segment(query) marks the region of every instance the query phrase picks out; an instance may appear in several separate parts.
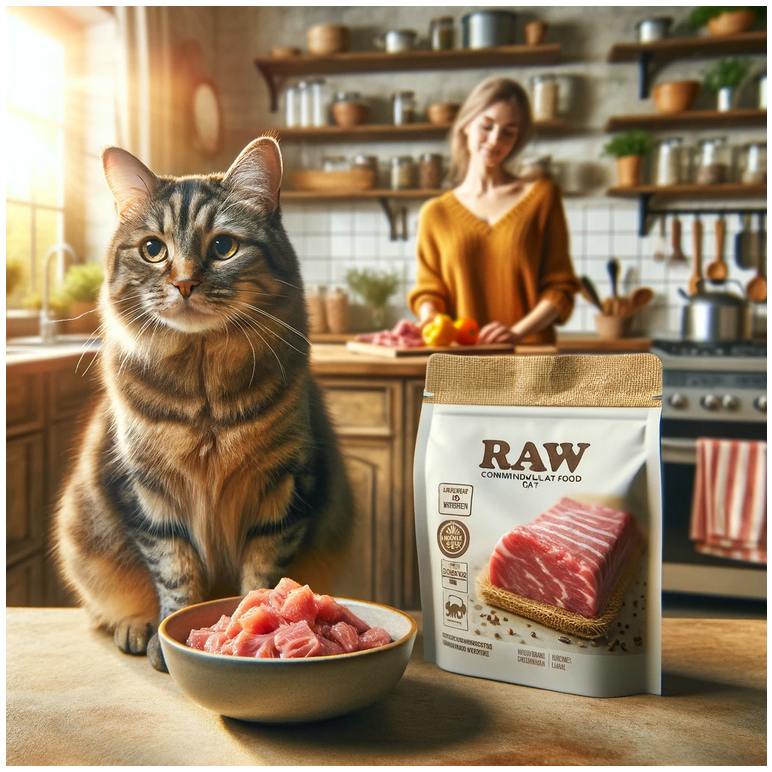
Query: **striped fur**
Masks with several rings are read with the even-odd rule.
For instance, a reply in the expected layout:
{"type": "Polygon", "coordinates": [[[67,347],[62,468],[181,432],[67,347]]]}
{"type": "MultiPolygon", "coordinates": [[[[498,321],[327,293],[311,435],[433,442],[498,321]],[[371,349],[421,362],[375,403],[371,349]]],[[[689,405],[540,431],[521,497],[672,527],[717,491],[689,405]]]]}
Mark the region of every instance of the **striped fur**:
{"type": "Polygon", "coordinates": [[[351,526],[351,495],[341,455],[318,387],[310,373],[305,304],[298,262],[283,227],[278,202],[281,162],[265,163],[265,146],[251,144],[225,176],[158,178],[127,153],[113,149],[103,158],[121,220],[107,253],[101,309],[105,330],[98,362],[105,391],[85,434],[74,471],[63,492],[56,516],[57,553],[62,573],[98,624],[113,632],[117,645],[124,651],[149,654],[156,668],[164,668],[154,631],[160,619],[181,607],[213,597],[272,585],[286,573],[316,583],[321,591],[333,591],[330,581],[341,564],[351,526]],[[234,256],[224,261],[211,258],[210,243],[217,233],[236,237],[240,247],[234,256]],[[152,236],[164,242],[169,254],[160,264],[143,261],[139,246],[152,236]],[[187,297],[174,283],[185,278],[200,282],[187,297]],[[297,576],[301,564],[314,573],[297,576]]]}

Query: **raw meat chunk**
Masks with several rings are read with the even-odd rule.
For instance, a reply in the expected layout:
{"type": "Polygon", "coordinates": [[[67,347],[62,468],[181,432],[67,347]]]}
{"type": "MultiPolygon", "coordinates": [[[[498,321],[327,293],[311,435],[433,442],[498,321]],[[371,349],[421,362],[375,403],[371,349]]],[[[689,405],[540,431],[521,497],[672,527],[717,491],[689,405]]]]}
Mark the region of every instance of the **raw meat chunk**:
{"type": "Polygon", "coordinates": [[[633,516],[629,513],[598,505],[580,503],[564,496],[554,505],[526,525],[518,526],[501,538],[495,548],[489,564],[489,578],[493,585],[521,596],[553,605],[589,618],[598,616],[624,569],[638,541],[639,529],[633,516]]]}
{"type": "Polygon", "coordinates": [[[231,617],[225,616],[227,615],[222,615],[219,621],[214,625],[212,629],[218,632],[224,632],[228,627],[231,621],[231,617]]]}
{"type": "Polygon", "coordinates": [[[373,627],[359,636],[358,643],[358,650],[365,650],[383,646],[391,642],[391,638],[388,632],[382,628],[378,627],[373,627]]]}
{"type": "Polygon", "coordinates": [[[232,652],[237,656],[254,657],[262,645],[268,640],[274,639],[274,633],[270,633],[262,635],[254,635],[245,631],[241,631],[233,641],[232,652]]]}
{"type": "Polygon", "coordinates": [[[317,613],[317,619],[334,624],[341,621],[349,624],[355,628],[359,633],[364,632],[370,627],[355,615],[347,608],[336,602],[331,596],[325,595],[316,595],[317,613]]]}
{"type": "Polygon", "coordinates": [[[224,643],[229,639],[225,632],[213,632],[206,641],[203,650],[212,653],[219,653],[219,651],[222,647],[224,643]]]}
{"type": "Polygon", "coordinates": [[[289,592],[281,608],[281,615],[287,620],[291,622],[299,622],[303,620],[312,625],[317,616],[317,608],[314,594],[307,584],[289,592]]]}
{"type": "Polygon", "coordinates": [[[207,641],[214,631],[212,628],[202,628],[195,630],[191,630],[186,643],[189,647],[201,650],[203,650],[207,641]]]}
{"type": "Polygon", "coordinates": [[[320,655],[322,648],[319,638],[310,628],[307,622],[303,621],[282,627],[275,635],[274,642],[280,653],[281,658],[295,658],[315,656],[320,655]]]}
{"type": "Polygon", "coordinates": [[[239,621],[241,617],[249,610],[257,606],[269,604],[271,590],[265,589],[260,589],[249,592],[239,604],[231,617],[231,621],[229,625],[226,629],[228,633],[229,637],[234,637],[243,629],[239,621]]]}
{"type": "Polygon", "coordinates": [[[326,637],[336,642],[341,646],[343,651],[347,653],[357,651],[359,647],[359,636],[357,630],[353,627],[345,622],[340,622],[329,628],[329,633],[326,637]]]}
{"type": "Polygon", "coordinates": [[[238,621],[244,631],[253,634],[263,634],[275,631],[281,625],[285,623],[283,615],[271,606],[257,606],[247,611],[238,621]]]}
{"type": "Polygon", "coordinates": [[[255,658],[279,658],[280,654],[275,644],[273,635],[262,644],[255,654],[255,658]]]}

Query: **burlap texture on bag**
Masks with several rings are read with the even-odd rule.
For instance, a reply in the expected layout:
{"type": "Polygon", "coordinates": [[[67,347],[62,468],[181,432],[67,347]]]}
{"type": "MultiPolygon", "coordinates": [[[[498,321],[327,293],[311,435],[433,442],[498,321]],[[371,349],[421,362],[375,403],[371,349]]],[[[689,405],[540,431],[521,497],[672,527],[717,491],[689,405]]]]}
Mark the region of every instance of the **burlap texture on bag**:
{"type": "Polygon", "coordinates": [[[611,593],[601,614],[597,617],[587,618],[580,615],[543,602],[533,600],[510,592],[491,584],[487,568],[478,576],[477,587],[479,595],[489,604],[535,621],[547,627],[582,638],[593,639],[605,635],[612,626],[620,610],[626,589],[638,563],[646,548],[645,538],[641,535],[635,548],[632,553],[624,570],[611,593]]]}
{"type": "Polygon", "coordinates": [[[511,406],[533,406],[630,407],[659,408],[662,390],[662,368],[660,360],[652,354],[525,356],[498,356],[482,357],[433,354],[428,361],[424,402],[436,404],[511,406]]]}

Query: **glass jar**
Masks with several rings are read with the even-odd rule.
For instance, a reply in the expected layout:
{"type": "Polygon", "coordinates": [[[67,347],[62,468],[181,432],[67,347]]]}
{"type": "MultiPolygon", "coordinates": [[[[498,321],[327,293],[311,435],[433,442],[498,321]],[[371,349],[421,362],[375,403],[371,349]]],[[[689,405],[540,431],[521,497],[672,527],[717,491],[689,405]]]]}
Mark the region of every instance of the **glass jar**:
{"type": "Polygon", "coordinates": [[[413,160],[412,156],[397,156],[392,158],[391,163],[391,190],[406,190],[412,188],[413,184],[413,160]]]}
{"type": "Polygon", "coordinates": [[[352,167],[354,169],[359,169],[370,170],[377,175],[378,171],[378,156],[359,154],[353,158],[352,167]]]}
{"type": "Polygon", "coordinates": [[[430,20],[430,41],[431,49],[436,51],[441,50],[449,50],[453,49],[454,43],[454,21],[453,17],[440,17],[430,20]]]}
{"type": "Polygon", "coordinates": [[[438,154],[428,153],[424,153],[420,156],[419,163],[419,188],[423,190],[434,190],[440,187],[442,180],[442,156],[438,154]]]}
{"type": "Polygon", "coordinates": [[[322,78],[317,78],[306,81],[306,89],[308,94],[309,104],[309,125],[317,127],[327,126],[327,89],[325,80],[322,78]]]}
{"type": "Polygon", "coordinates": [[[661,141],[657,143],[657,158],[655,180],[656,186],[668,186],[680,184],[682,181],[682,152],[683,142],[682,138],[669,138],[661,141]]]}
{"type": "Polygon", "coordinates": [[[729,163],[728,158],[729,149],[726,143],[726,136],[703,140],[698,143],[699,148],[695,183],[699,185],[709,185],[722,184],[727,181],[729,163]]]}
{"type": "Polygon", "coordinates": [[[298,92],[299,116],[299,121],[298,125],[302,127],[310,127],[312,117],[311,94],[307,81],[300,81],[297,85],[298,92]]]}
{"type": "Polygon", "coordinates": [[[536,121],[549,121],[555,119],[557,114],[559,97],[559,89],[557,80],[554,75],[543,75],[533,76],[531,80],[533,95],[532,107],[533,113],[533,119],[536,121]]]}
{"type": "Polygon", "coordinates": [[[288,128],[298,127],[299,123],[299,91],[297,85],[289,85],[285,91],[285,123],[288,128]]]}
{"type": "Polygon", "coordinates": [[[757,141],[746,144],[743,148],[742,159],[741,161],[743,170],[741,176],[742,183],[748,185],[765,185],[767,181],[767,145],[766,141],[757,141]]]}
{"type": "Polygon", "coordinates": [[[767,108],[767,79],[766,72],[758,76],[758,108],[766,110],[767,108]]]}
{"type": "Polygon", "coordinates": [[[322,171],[346,171],[350,169],[351,165],[345,156],[325,156],[322,160],[322,171]]]}
{"type": "Polygon", "coordinates": [[[359,92],[337,92],[332,108],[333,116],[336,124],[340,126],[349,128],[353,126],[365,124],[368,121],[370,112],[369,106],[365,100],[363,100],[359,92]]]}
{"type": "Polygon", "coordinates": [[[393,118],[394,125],[402,125],[412,123],[415,117],[415,100],[413,91],[402,91],[392,94],[393,118]]]}

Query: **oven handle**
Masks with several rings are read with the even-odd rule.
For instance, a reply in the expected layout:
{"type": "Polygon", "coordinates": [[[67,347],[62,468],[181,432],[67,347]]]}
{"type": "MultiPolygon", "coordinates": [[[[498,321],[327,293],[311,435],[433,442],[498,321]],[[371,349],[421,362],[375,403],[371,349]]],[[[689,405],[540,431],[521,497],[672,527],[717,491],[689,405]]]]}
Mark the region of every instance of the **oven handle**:
{"type": "Polygon", "coordinates": [[[663,463],[667,463],[696,464],[696,439],[680,438],[676,439],[662,438],[661,443],[662,459],[663,463]]]}

